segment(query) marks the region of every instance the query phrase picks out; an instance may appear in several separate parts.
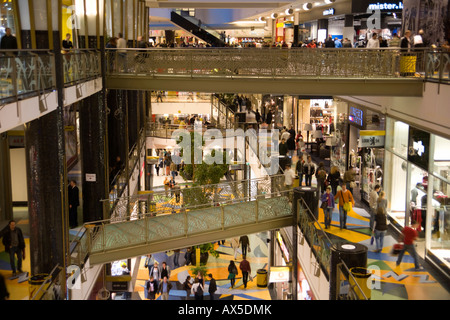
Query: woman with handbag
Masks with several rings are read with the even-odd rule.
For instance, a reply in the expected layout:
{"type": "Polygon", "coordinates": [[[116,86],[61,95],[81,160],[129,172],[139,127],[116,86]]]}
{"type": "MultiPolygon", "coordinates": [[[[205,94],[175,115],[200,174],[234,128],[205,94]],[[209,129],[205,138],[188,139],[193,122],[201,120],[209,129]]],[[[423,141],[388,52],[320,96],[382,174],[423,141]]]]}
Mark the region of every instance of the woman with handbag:
{"type": "Polygon", "coordinates": [[[335,206],[334,196],[332,192],[330,191],[332,190],[331,186],[327,186],[326,191],[326,192],[322,194],[321,198],[322,204],[322,208],[324,212],[324,219],[325,229],[326,229],[330,228],[332,213],[333,210],[335,206]]]}
{"type": "Polygon", "coordinates": [[[238,274],[238,271],[236,266],[233,260],[231,260],[229,264],[228,269],[229,274],[228,276],[228,280],[230,280],[231,286],[230,288],[232,289],[234,287],[237,274],[238,274]]]}
{"type": "Polygon", "coordinates": [[[342,191],[341,189],[337,194],[336,194],[334,198],[339,200],[339,211],[340,229],[345,228],[343,229],[347,229],[346,224],[347,216],[347,212],[351,210],[352,204],[354,207],[355,203],[355,202],[351,192],[346,188],[346,184],[345,182],[341,184],[342,191]]]}

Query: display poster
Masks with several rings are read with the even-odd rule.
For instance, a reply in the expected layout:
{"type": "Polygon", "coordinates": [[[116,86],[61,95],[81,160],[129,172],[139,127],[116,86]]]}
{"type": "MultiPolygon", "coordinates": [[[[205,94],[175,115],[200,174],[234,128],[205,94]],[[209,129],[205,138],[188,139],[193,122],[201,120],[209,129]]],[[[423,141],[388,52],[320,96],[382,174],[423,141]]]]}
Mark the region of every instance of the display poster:
{"type": "Polygon", "coordinates": [[[354,124],[362,128],[364,124],[364,114],[363,110],[355,107],[350,106],[349,109],[349,122],[354,124]]]}
{"type": "Polygon", "coordinates": [[[270,267],[270,271],[269,280],[270,283],[277,282],[287,282],[289,281],[290,271],[289,267],[270,267]]]}
{"type": "Polygon", "coordinates": [[[410,126],[409,129],[408,152],[408,161],[416,165],[426,171],[428,171],[429,163],[429,153],[430,137],[430,133],[414,128],[410,126]]]}

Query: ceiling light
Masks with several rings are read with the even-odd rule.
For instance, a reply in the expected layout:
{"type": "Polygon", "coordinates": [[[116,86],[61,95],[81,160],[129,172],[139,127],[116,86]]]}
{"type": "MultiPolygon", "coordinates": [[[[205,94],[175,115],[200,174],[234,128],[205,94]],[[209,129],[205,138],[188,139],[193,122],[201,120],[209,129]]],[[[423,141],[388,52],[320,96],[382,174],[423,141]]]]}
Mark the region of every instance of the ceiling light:
{"type": "Polygon", "coordinates": [[[271,17],[272,19],[276,19],[278,16],[278,14],[276,13],[272,13],[271,17]]]}
{"type": "Polygon", "coordinates": [[[323,1],[327,4],[331,4],[335,2],[335,0],[325,0],[323,1]]]}
{"type": "Polygon", "coordinates": [[[257,19],[260,21],[265,21],[266,18],[261,16],[257,19]]]}
{"type": "Polygon", "coordinates": [[[286,15],[290,15],[294,12],[292,8],[287,9],[285,11],[286,15]]]}
{"type": "Polygon", "coordinates": [[[306,3],[304,4],[303,5],[303,9],[306,10],[310,10],[312,7],[312,3],[306,3]]]}

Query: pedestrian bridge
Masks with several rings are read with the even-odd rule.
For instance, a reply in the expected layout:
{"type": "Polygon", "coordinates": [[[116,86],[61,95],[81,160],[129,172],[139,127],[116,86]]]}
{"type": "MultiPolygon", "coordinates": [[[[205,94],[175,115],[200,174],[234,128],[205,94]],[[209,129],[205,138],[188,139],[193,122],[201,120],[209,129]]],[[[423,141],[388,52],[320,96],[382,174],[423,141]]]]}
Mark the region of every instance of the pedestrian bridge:
{"type": "Polygon", "coordinates": [[[100,264],[123,259],[211,242],[233,237],[286,227],[294,225],[294,217],[289,199],[292,195],[292,190],[283,190],[283,175],[257,179],[222,183],[215,185],[186,188],[181,189],[178,202],[176,195],[163,192],[148,192],[134,197],[106,200],[111,206],[111,219],[84,224],[84,232],[72,244],[73,251],[72,256],[73,261],[84,260],[87,255],[91,265],[100,264]],[[135,208],[129,215],[126,208],[135,208]]]}
{"type": "Polygon", "coordinates": [[[173,49],[156,48],[158,49],[128,49],[119,53],[116,49],[107,50],[107,64],[106,87],[111,89],[153,90],[208,92],[223,93],[231,92],[248,93],[306,95],[409,96],[422,96],[425,80],[444,80],[448,83],[448,53],[428,50],[409,52],[403,52],[397,49],[357,49],[353,48],[327,49],[311,49],[301,48],[289,49],[257,48],[235,49],[237,48],[173,49]]]}

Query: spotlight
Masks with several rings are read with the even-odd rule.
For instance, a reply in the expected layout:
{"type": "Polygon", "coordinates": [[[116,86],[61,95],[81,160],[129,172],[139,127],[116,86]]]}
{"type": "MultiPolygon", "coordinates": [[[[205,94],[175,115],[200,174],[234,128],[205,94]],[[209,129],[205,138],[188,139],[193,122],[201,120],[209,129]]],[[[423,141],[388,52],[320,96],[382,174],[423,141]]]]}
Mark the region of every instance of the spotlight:
{"type": "Polygon", "coordinates": [[[261,17],[263,16],[259,17],[259,19],[257,20],[261,21],[265,21],[265,17],[261,17]]]}
{"type": "Polygon", "coordinates": [[[276,19],[278,16],[278,14],[276,13],[272,13],[271,17],[272,19],[276,19]]]}
{"type": "Polygon", "coordinates": [[[303,8],[304,10],[308,10],[312,9],[312,3],[305,3],[304,5],[303,3],[303,8]]]}
{"type": "Polygon", "coordinates": [[[327,4],[331,4],[335,2],[335,0],[325,0],[323,1],[327,4]]]}
{"type": "Polygon", "coordinates": [[[291,8],[285,10],[286,15],[290,15],[293,14],[294,10],[291,8]]]}

